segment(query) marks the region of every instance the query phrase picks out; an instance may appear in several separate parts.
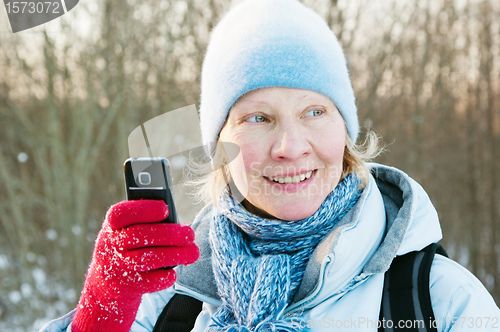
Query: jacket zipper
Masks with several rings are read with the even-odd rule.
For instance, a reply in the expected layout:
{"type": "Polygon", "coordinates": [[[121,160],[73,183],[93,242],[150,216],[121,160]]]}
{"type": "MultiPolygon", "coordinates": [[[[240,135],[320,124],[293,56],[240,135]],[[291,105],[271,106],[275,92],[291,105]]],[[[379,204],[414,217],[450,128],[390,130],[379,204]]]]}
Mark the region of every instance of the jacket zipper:
{"type": "Polygon", "coordinates": [[[314,291],[303,299],[298,302],[294,303],[286,308],[283,313],[283,317],[286,318],[293,316],[296,312],[304,311],[310,303],[314,301],[314,300],[323,288],[324,280],[324,274],[327,268],[332,262],[334,258],[334,254],[330,252],[324,259],[320,268],[320,274],[318,279],[319,281],[314,291]]]}

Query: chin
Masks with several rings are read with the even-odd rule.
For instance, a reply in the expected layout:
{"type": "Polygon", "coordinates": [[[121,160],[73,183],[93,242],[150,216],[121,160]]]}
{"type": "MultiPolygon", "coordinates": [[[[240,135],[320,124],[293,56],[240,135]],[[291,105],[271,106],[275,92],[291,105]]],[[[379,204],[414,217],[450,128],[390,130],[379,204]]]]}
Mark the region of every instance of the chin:
{"type": "Polygon", "coordinates": [[[304,208],[300,208],[295,205],[296,206],[294,206],[290,208],[283,208],[278,211],[277,210],[275,214],[272,214],[275,218],[287,221],[292,221],[301,220],[309,217],[315,213],[317,209],[312,210],[310,205],[304,208]]]}
{"type": "Polygon", "coordinates": [[[286,202],[273,202],[271,199],[266,202],[255,202],[258,204],[252,203],[249,199],[245,199],[242,203],[247,210],[252,213],[263,218],[270,219],[278,219],[288,221],[292,221],[301,220],[309,217],[314,214],[321,205],[322,201],[316,202],[305,199],[300,199],[299,202],[290,201],[286,202]]]}

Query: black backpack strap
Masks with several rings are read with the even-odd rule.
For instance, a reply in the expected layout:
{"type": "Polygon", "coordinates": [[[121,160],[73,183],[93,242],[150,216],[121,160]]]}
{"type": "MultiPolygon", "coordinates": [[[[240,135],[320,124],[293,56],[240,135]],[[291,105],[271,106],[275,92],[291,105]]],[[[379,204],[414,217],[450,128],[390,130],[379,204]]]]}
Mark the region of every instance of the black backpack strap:
{"type": "Polygon", "coordinates": [[[420,332],[428,331],[437,332],[434,314],[432,308],[429,289],[429,278],[431,266],[434,258],[435,252],[447,257],[447,254],[440,244],[434,243],[417,252],[412,252],[395,258],[385,276],[380,315],[380,323],[379,332],[391,332],[396,330],[400,330],[420,332]]]}
{"type": "Polygon", "coordinates": [[[190,332],[194,327],[195,321],[202,309],[202,302],[192,297],[176,293],[167,304],[160,315],[154,327],[153,332],[190,332]]]}

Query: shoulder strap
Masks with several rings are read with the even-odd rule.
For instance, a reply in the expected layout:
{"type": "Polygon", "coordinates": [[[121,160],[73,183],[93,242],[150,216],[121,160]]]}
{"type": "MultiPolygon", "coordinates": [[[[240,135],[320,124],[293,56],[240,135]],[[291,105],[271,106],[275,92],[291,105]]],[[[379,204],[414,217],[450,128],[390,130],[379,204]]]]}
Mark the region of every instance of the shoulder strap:
{"type": "Polygon", "coordinates": [[[153,332],[190,332],[194,327],[195,321],[202,308],[202,302],[192,297],[176,293],[167,304],[160,315],[154,327],[153,332]]]}
{"type": "Polygon", "coordinates": [[[403,329],[406,331],[425,332],[437,332],[437,328],[435,325],[435,319],[431,304],[429,288],[429,278],[431,266],[436,252],[447,257],[447,254],[440,244],[434,243],[419,251],[409,253],[395,258],[385,276],[384,286],[380,314],[380,323],[379,332],[390,332],[403,329]]]}

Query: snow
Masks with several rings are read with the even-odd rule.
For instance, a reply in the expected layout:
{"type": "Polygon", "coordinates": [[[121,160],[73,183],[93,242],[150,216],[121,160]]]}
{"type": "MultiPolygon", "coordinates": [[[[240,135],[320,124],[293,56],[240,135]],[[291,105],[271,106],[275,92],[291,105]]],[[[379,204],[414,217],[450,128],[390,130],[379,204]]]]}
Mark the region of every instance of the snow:
{"type": "Polygon", "coordinates": [[[24,298],[28,298],[32,295],[33,291],[32,287],[31,285],[27,283],[23,283],[20,288],[21,293],[24,298]]]}
{"type": "Polygon", "coordinates": [[[9,298],[12,303],[16,304],[21,301],[22,297],[21,293],[18,291],[11,291],[9,294],[9,298]]]}
{"type": "Polygon", "coordinates": [[[42,269],[38,268],[34,268],[32,271],[32,275],[34,279],[37,286],[37,288],[41,288],[45,285],[46,281],[46,275],[44,271],[42,269]]]}
{"type": "Polygon", "coordinates": [[[7,256],[3,255],[0,255],[0,270],[4,270],[8,268],[9,264],[9,262],[7,256]]]}
{"type": "Polygon", "coordinates": [[[58,236],[57,232],[53,229],[49,229],[45,232],[46,238],[51,241],[52,241],[56,240],[58,236]]]}

